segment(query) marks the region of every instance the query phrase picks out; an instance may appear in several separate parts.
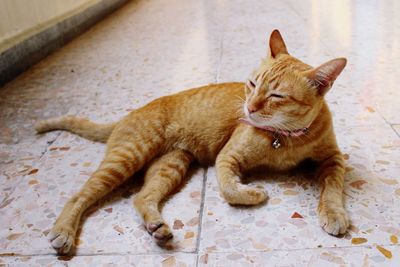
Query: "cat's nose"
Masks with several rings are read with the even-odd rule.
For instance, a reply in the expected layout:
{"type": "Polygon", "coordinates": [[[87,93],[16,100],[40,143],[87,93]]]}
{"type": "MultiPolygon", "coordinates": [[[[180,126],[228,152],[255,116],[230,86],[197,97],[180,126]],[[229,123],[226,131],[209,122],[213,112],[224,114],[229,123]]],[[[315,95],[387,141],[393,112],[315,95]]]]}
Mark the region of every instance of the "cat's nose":
{"type": "Polygon", "coordinates": [[[259,109],[254,105],[252,104],[248,104],[247,107],[248,111],[250,114],[255,112],[259,109]]]}

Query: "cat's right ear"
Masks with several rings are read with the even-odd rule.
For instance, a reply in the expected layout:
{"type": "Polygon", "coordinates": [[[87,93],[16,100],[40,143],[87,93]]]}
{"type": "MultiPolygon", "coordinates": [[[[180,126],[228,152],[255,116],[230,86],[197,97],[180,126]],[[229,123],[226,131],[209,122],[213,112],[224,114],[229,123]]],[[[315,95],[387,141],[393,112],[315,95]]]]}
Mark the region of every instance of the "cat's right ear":
{"type": "Polygon", "coordinates": [[[346,65],[347,61],[345,58],[337,58],[332,60],[325,63],[318,67],[305,72],[306,76],[310,81],[317,89],[320,95],[325,95],[331,87],[332,87],[333,83],[342,71],[346,65]]]}
{"type": "Polygon", "coordinates": [[[274,58],[281,54],[289,54],[286,47],[285,43],[280,33],[276,28],[271,34],[269,42],[269,55],[274,58]]]}

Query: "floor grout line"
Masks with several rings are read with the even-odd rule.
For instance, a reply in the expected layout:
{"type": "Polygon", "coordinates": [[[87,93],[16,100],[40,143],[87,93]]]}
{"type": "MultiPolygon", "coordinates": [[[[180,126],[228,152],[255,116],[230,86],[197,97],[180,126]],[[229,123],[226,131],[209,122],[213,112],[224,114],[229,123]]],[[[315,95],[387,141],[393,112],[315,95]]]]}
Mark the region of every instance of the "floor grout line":
{"type": "MultiPolygon", "coordinates": [[[[61,130],[55,137],[55,138],[49,141],[47,141],[47,145],[43,151],[42,151],[40,156],[36,159],[35,158],[32,164],[32,167],[36,165],[39,165],[42,158],[47,152],[49,148],[58,138],[62,133],[61,130]]],[[[4,198],[5,199],[0,200],[0,204],[1,204],[7,200],[15,191],[18,187],[24,180],[24,177],[28,176],[28,174],[22,174],[21,177],[20,181],[17,181],[14,187],[11,191],[7,192],[9,193],[8,197],[4,198]]],[[[1,257],[1,253],[0,255],[1,257]]]]}
{"type": "Polygon", "coordinates": [[[373,108],[375,108],[375,110],[381,118],[382,118],[386,125],[389,125],[390,127],[398,137],[400,137],[399,133],[394,129],[393,125],[396,125],[391,123],[384,117],[384,116],[380,111],[378,107],[378,105],[377,105],[373,108]]]}
{"type": "MultiPolygon", "coordinates": [[[[3,253],[0,253],[0,257],[30,257],[51,256],[64,258],[71,257],[79,257],[102,256],[140,256],[169,255],[173,254],[174,255],[178,254],[197,255],[197,259],[196,266],[198,266],[198,262],[199,254],[203,252],[199,251],[194,251],[190,252],[180,251],[161,253],[155,252],[133,253],[113,253],[115,252],[107,253],[84,253],[76,255],[70,256],[61,256],[54,253],[34,254],[3,253]]],[[[355,245],[345,246],[317,247],[296,248],[292,249],[282,249],[260,250],[252,250],[234,251],[236,250],[228,251],[212,251],[208,252],[204,251],[205,253],[212,254],[242,253],[262,253],[285,252],[301,251],[316,250],[314,251],[323,250],[330,250],[351,249],[364,248],[371,249],[377,245],[385,247],[400,247],[400,244],[369,244],[365,245],[361,245],[353,246],[355,245]]]]}
{"type": "Polygon", "coordinates": [[[151,252],[135,253],[128,253],[130,252],[122,253],[113,252],[109,253],[85,253],[73,255],[59,255],[55,253],[42,253],[44,254],[36,253],[29,254],[9,253],[0,253],[0,258],[3,257],[34,257],[47,256],[62,257],[60,258],[67,257],[80,257],[101,256],[131,256],[162,255],[166,255],[187,254],[191,254],[195,255],[196,253],[195,251],[189,252],[181,251],[161,252],[163,253],[153,252],[149,251],[151,252]]]}
{"type": "MultiPolygon", "coordinates": [[[[298,10],[294,8],[292,4],[288,1],[285,1],[285,2],[290,9],[291,9],[294,14],[302,20],[305,25],[307,21],[307,19],[302,16],[298,10]]],[[[330,57],[332,55],[332,51],[329,48],[323,41],[321,38],[318,38],[320,42],[320,43],[324,48],[330,57]]]]}
{"type": "Polygon", "coordinates": [[[397,136],[400,137],[400,133],[398,133],[394,127],[396,125],[400,125],[398,124],[394,123],[396,124],[390,124],[391,127],[397,136]]]}
{"type": "Polygon", "coordinates": [[[303,251],[314,250],[334,250],[339,249],[337,250],[344,249],[369,248],[368,249],[378,246],[389,247],[400,247],[400,244],[371,244],[367,245],[361,245],[353,246],[355,245],[345,246],[341,246],[319,247],[308,247],[302,248],[286,249],[282,249],[260,250],[253,250],[233,251],[235,250],[229,251],[212,251],[208,252],[204,251],[205,253],[212,254],[217,254],[238,253],[264,253],[281,252],[285,252],[285,251],[289,252],[300,251],[305,250],[303,251]]]}
{"type": "Polygon", "coordinates": [[[197,254],[196,259],[196,267],[198,266],[199,255],[201,239],[202,223],[204,209],[205,203],[205,196],[206,192],[207,178],[208,168],[205,168],[204,170],[203,181],[203,186],[201,196],[201,203],[199,213],[199,221],[197,237],[196,246],[196,250],[193,252],[197,254]]]}
{"type": "Polygon", "coordinates": [[[62,132],[63,131],[58,131],[60,132],[56,134],[55,138],[49,141],[47,141],[47,145],[43,151],[41,153],[40,158],[39,156],[38,161],[40,161],[48,151],[50,146],[57,141],[57,139],[61,136],[62,132]]]}

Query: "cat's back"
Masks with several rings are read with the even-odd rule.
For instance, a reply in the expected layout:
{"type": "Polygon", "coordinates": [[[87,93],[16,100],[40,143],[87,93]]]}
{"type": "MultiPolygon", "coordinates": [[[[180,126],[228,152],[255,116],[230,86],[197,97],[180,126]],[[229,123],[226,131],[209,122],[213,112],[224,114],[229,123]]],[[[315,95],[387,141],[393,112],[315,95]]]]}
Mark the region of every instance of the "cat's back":
{"type": "Polygon", "coordinates": [[[243,116],[242,112],[244,101],[244,83],[222,83],[220,84],[213,84],[184,91],[168,97],[163,101],[166,108],[171,119],[188,123],[200,123],[204,125],[216,120],[229,120],[236,119],[243,116]]]}
{"type": "Polygon", "coordinates": [[[232,82],[228,83],[211,84],[199,87],[183,91],[174,95],[171,95],[171,100],[179,102],[184,105],[188,107],[193,107],[194,104],[196,104],[200,107],[208,107],[213,104],[217,108],[222,108],[226,106],[222,101],[224,100],[230,102],[234,101],[243,104],[244,100],[244,84],[237,82],[232,82]]]}

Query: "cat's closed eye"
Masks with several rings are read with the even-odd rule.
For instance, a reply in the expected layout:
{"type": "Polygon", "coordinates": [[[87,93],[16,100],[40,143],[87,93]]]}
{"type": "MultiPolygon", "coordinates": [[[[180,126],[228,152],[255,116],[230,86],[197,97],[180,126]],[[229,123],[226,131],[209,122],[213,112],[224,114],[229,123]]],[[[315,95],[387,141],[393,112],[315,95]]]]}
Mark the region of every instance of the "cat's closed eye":
{"type": "Polygon", "coordinates": [[[285,97],[285,96],[273,93],[274,94],[270,94],[269,97],[280,98],[281,98],[281,99],[285,97]]]}
{"type": "Polygon", "coordinates": [[[253,81],[249,79],[247,82],[247,83],[251,88],[255,88],[256,86],[255,82],[253,82],[253,81]]]}

